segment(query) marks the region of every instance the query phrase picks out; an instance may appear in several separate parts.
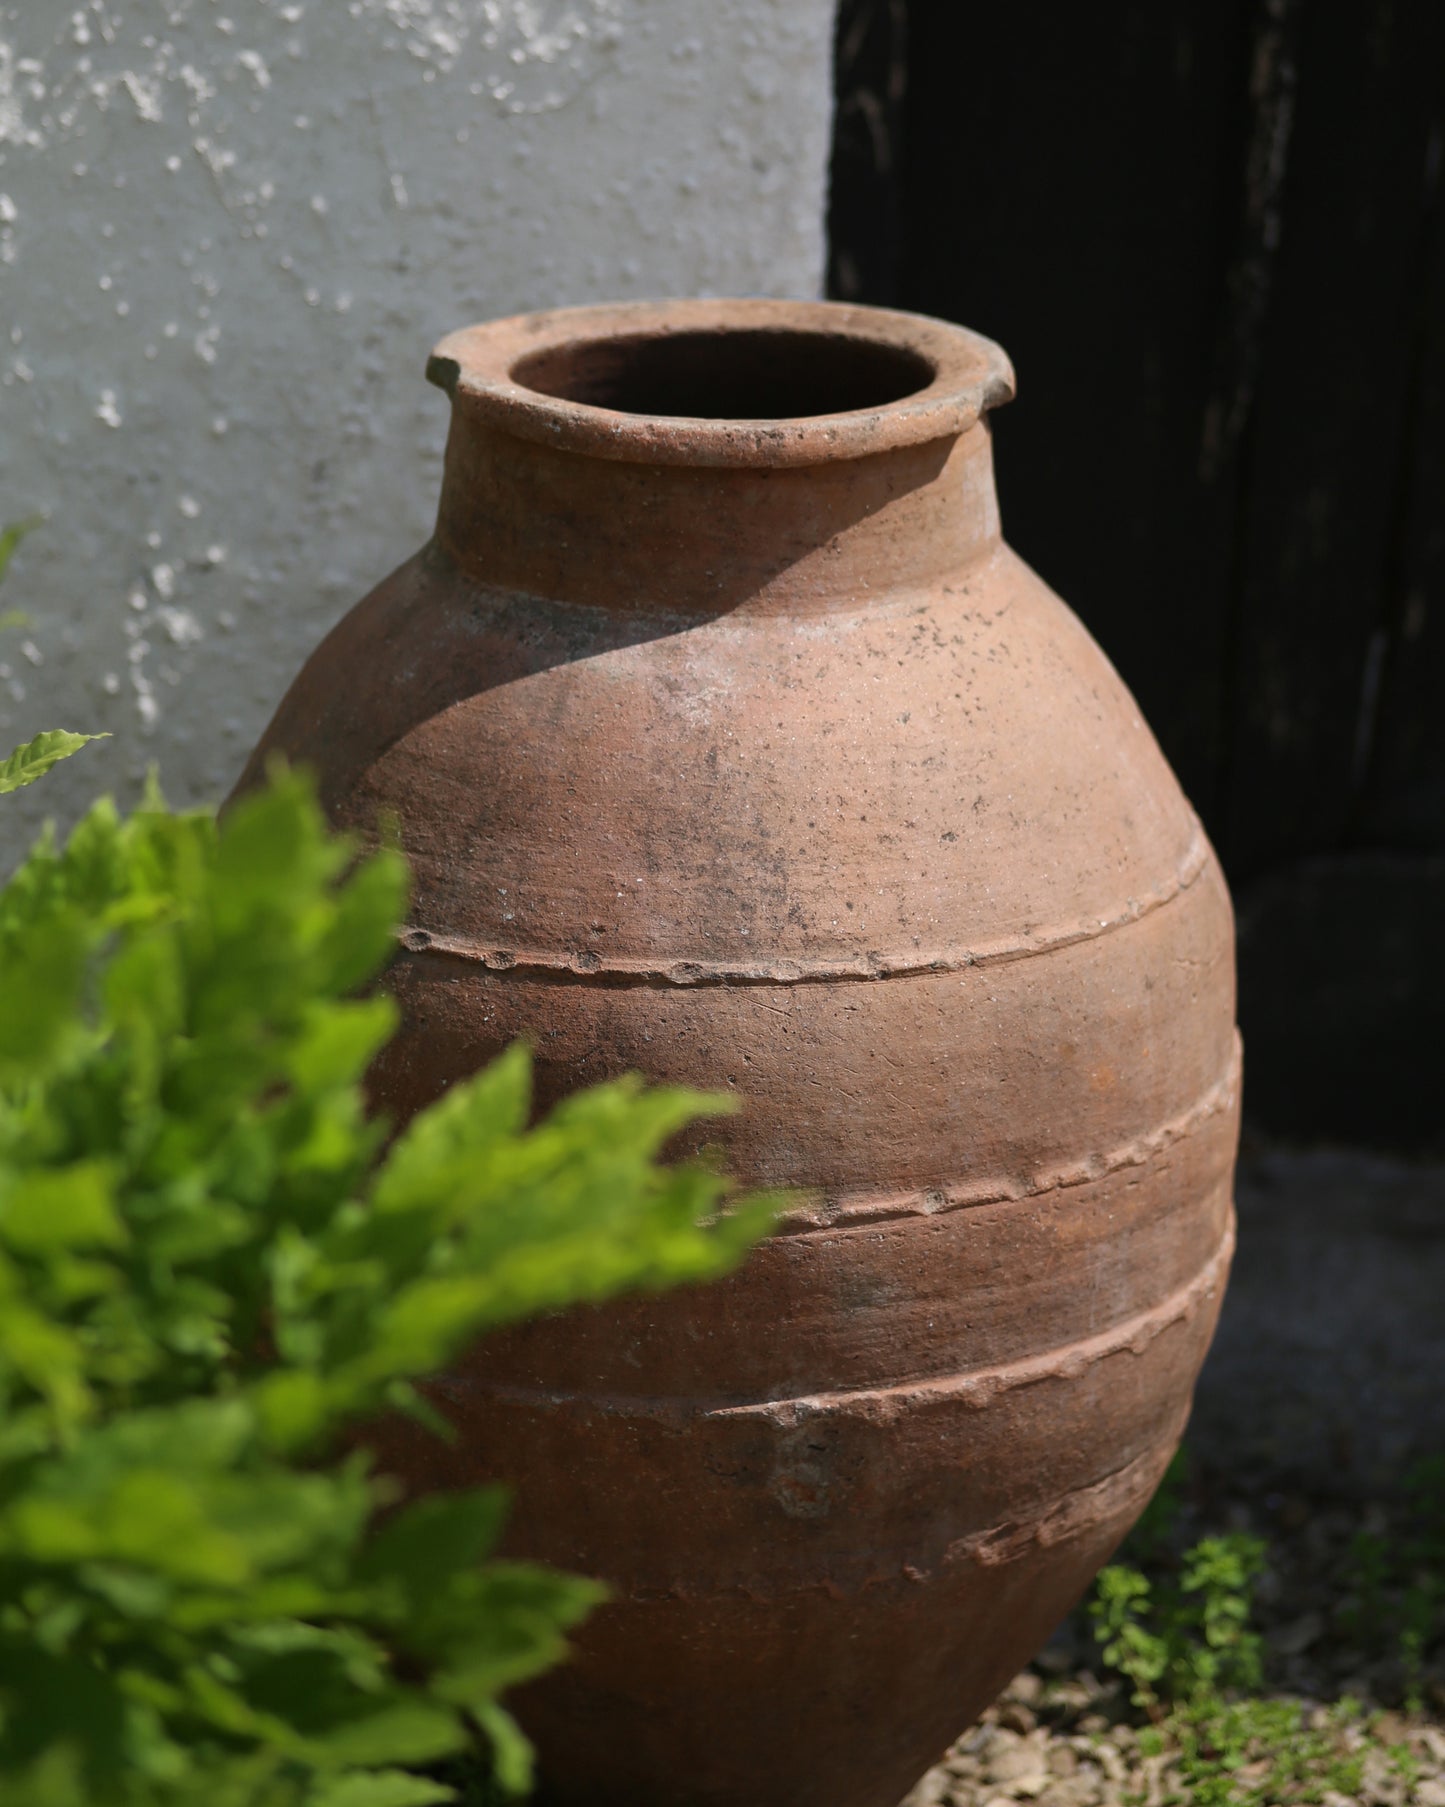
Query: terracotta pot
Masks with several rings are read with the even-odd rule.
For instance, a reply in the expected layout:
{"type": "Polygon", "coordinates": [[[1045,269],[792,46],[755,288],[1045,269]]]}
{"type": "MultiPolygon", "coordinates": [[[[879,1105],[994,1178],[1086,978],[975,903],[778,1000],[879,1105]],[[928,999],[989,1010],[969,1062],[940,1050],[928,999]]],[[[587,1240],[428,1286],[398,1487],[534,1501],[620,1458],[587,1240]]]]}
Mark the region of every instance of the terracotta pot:
{"type": "Polygon", "coordinates": [[[396,811],[417,879],[413,918],[393,980],[406,1024],[376,1080],[388,1108],[410,1113],[521,1034],[534,1041],[542,1100],[626,1069],[746,1095],[724,1138],[736,1174],[814,1193],[727,1283],[553,1318],[486,1344],[442,1389],[462,1433],[455,1448],[399,1431],[389,1453],[418,1488],[506,1477],[517,1489],[513,1549],[610,1580],[617,1596],[580,1634],[575,1661],[517,1698],[556,1800],[606,1807],[889,1807],[1048,1636],[1148,1499],[1180,1434],[1229,1263],[1239,1075],[1229,899],[1210,848],[1127,691],[1076,618],[1000,540],[986,412],[1013,392],[1004,353],[964,329],[907,315],[823,304],[729,301],[593,308],[511,319],[450,336],[429,367],[454,404],[436,538],[344,619],[303,670],[261,744],[316,766],[333,817],[364,829],[396,811]]]}

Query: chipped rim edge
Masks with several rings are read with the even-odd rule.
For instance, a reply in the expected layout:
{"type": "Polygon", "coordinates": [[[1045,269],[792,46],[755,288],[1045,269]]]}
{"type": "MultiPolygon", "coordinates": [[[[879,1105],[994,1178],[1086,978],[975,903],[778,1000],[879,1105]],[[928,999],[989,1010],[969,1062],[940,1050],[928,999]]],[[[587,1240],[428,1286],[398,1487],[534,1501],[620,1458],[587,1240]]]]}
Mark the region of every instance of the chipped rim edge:
{"type": "Polygon", "coordinates": [[[899,311],[828,302],[732,298],[626,302],[522,314],[461,329],[442,338],[429,359],[426,377],[449,394],[455,406],[517,437],[591,456],[636,463],[744,467],[804,466],[847,460],[959,435],[1016,392],[1012,365],[1000,345],[968,329],[930,317],[899,311]],[[510,373],[523,358],[578,341],[728,330],[788,330],[860,340],[913,352],[934,366],[934,380],[912,394],[876,408],[794,419],[739,419],[668,416],[617,411],[548,395],[515,382],[510,373]]]}

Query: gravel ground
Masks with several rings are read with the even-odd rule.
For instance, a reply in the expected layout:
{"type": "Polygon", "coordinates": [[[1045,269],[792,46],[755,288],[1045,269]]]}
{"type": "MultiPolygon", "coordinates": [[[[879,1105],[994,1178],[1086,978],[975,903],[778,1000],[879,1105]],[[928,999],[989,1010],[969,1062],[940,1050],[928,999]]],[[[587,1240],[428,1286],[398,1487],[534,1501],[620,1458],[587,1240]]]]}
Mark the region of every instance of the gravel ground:
{"type": "MultiPolygon", "coordinates": [[[[1400,1511],[1386,1503],[1314,1511],[1300,1497],[1285,1495],[1266,1505],[1236,1501],[1222,1514],[1190,1505],[1183,1514],[1187,1539],[1221,1530],[1250,1530],[1269,1539],[1272,1557],[1258,1597],[1255,1621],[1266,1638],[1266,1698],[1298,1706],[1298,1733],[1292,1741],[1304,1775],[1273,1781],[1280,1750],[1256,1743],[1228,1791],[1209,1800],[1315,1801],[1331,1807],[1445,1807],[1445,1665],[1438,1660],[1415,1680],[1419,1709],[1406,1709],[1407,1678],[1397,1636],[1388,1625],[1361,1636],[1353,1541],[1362,1529],[1390,1542],[1402,1531],[1400,1511]],[[1354,1759],[1360,1766],[1358,1779],[1345,1773],[1354,1759]]],[[[1158,1728],[1128,1700],[1128,1688],[1104,1672],[1082,1612],[1071,1619],[1041,1656],[909,1795],[904,1807],[989,1807],[990,1803],[1033,1801],[1040,1807],[1101,1807],[1132,1802],[1147,1807],[1201,1799],[1181,1774],[1179,1740],[1167,1721],[1158,1728]]]]}
{"type": "Polygon", "coordinates": [[[1082,1610],[910,1794],[904,1807],[1001,1807],[1016,1801],[1047,1807],[1155,1807],[1312,1802],[1338,1807],[1445,1807],[1445,1650],[1437,1645],[1411,1683],[1401,1655],[1398,1566],[1378,1597],[1362,1597],[1361,1538],[1391,1560],[1419,1530],[1400,1485],[1414,1464],[1445,1448],[1445,1169],[1356,1155],[1253,1148],[1241,1164],[1239,1250],[1218,1338],[1201,1382],[1189,1439],[1191,1476],[1171,1540],[1176,1547],[1219,1533],[1245,1530],[1266,1540],[1270,1564],[1259,1585],[1254,1619],[1265,1640],[1265,1699],[1279,1704],[1271,1737],[1252,1741],[1235,1770],[1202,1787],[1190,1774],[1176,1723],[1153,1724],[1103,1668],[1082,1610]]]}
{"type": "MultiPolygon", "coordinates": [[[[1050,1682],[1031,1669],[1020,1676],[997,1706],[909,1794],[905,1807],[976,1807],[1033,1801],[1039,1807],[1105,1807],[1112,1803],[1139,1803],[1149,1807],[1201,1798],[1181,1780],[1177,1742],[1164,1732],[1162,1752],[1145,1755],[1137,1728],[1113,1718],[1111,1697],[1098,1698],[1098,1683],[1086,1672],[1050,1682]]],[[[1319,1731],[1327,1752],[1289,1793],[1268,1788],[1274,1753],[1266,1752],[1234,1772],[1235,1799],[1246,1800],[1263,1785],[1265,1801],[1309,1801],[1332,1807],[1445,1807],[1445,1724],[1380,1715],[1373,1724],[1338,1725],[1324,1709],[1301,1704],[1301,1728],[1319,1731]],[[1337,1764],[1358,1761],[1360,1775],[1350,1794],[1335,1786],[1337,1764]]]]}

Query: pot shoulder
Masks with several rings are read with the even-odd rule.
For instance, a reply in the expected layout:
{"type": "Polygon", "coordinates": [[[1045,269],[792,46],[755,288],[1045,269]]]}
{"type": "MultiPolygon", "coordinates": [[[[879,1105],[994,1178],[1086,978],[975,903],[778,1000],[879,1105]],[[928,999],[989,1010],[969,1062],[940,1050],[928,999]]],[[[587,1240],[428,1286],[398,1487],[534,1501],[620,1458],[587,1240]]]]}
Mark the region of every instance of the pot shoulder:
{"type": "Polygon", "coordinates": [[[932,588],[806,615],[643,616],[496,591],[467,581],[436,551],[420,554],[363,602],[316,651],[257,750],[248,779],[273,747],[315,766],[332,816],[364,831],[394,813],[416,872],[415,924],[438,936],[565,960],[582,951],[617,962],[900,961],[916,965],[1016,940],[1043,943],[1125,915],[1196,879],[1211,857],[1201,831],[1126,688],[1072,613],[1020,560],[1003,548],[932,588]]]}

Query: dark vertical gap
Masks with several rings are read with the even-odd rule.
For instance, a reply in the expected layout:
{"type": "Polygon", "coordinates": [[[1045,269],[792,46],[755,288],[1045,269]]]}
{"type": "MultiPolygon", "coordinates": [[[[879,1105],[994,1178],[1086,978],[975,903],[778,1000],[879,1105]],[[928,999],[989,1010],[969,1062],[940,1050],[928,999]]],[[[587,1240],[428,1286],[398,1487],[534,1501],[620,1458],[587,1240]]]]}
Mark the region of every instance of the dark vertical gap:
{"type": "Polygon", "coordinates": [[[903,113],[907,87],[907,0],[839,0],[834,53],[835,104],[828,219],[827,295],[833,299],[889,306],[896,303],[901,258],[903,113]]]}
{"type": "Polygon", "coordinates": [[[1215,375],[1203,418],[1198,475],[1202,486],[1224,479],[1232,465],[1234,502],[1220,657],[1220,732],[1215,822],[1221,853],[1228,863],[1230,833],[1235,811],[1240,718],[1245,691],[1244,654],[1255,459],[1254,400],[1263,358],[1263,342],[1281,239],[1289,147],[1295,112],[1299,45],[1306,0],[1260,0],[1253,29],[1249,78],[1250,120],[1238,237],[1226,277],[1226,306],[1215,357],[1215,375]]]}
{"type": "Polygon", "coordinates": [[[1255,474],[1254,435],[1246,422],[1237,451],[1232,532],[1228,553],[1221,642],[1220,715],[1213,834],[1226,874],[1231,868],[1231,831],[1235,818],[1235,786],[1238,770],[1239,723],[1247,689],[1244,667],[1246,602],[1248,578],[1251,513],[1250,497],[1255,474]]]}
{"type": "Polygon", "coordinates": [[[1391,501],[1382,577],[1379,616],[1362,679],[1356,742],[1356,760],[1345,828],[1345,844],[1356,847],[1368,840],[1364,819],[1378,788],[1380,764],[1380,725],[1398,670],[1404,641],[1410,590],[1408,555],[1415,519],[1416,476],[1422,457],[1427,363],[1432,325],[1436,324],[1430,311],[1432,246],[1441,199],[1442,160],[1445,156],[1445,119],[1437,117],[1427,138],[1422,179],[1419,231],[1410,283],[1411,307],[1404,402],[1395,448],[1391,501]]]}

